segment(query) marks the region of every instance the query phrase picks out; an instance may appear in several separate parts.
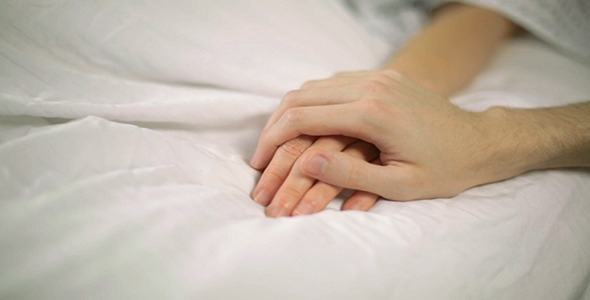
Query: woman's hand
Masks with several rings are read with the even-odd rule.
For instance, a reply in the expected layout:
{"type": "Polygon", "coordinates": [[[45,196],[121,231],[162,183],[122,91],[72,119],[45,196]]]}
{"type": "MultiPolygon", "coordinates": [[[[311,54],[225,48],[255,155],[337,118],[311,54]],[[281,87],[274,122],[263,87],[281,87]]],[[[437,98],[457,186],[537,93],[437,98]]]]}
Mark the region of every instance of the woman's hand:
{"type": "MultiPolygon", "coordinates": [[[[268,207],[266,211],[267,215],[273,217],[304,215],[315,213],[324,209],[343,189],[323,182],[319,182],[300,171],[300,162],[299,157],[304,153],[322,150],[341,152],[364,161],[371,161],[377,157],[378,153],[374,146],[356,139],[339,136],[333,136],[321,137],[314,141],[314,137],[302,136],[289,141],[278,148],[269,165],[264,171],[257,185],[252,194],[253,199],[260,204],[268,207]]],[[[378,199],[377,195],[361,192],[356,192],[346,200],[342,207],[343,210],[361,210],[365,211],[372,207],[378,199]]]]}
{"type": "Polygon", "coordinates": [[[376,146],[380,152],[380,166],[338,151],[321,149],[305,152],[291,172],[296,172],[335,186],[374,193],[391,200],[412,200],[416,199],[453,196],[473,186],[514,176],[525,171],[516,160],[516,156],[502,155],[498,145],[506,145],[516,141],[498,140],[495,125],[491,127],[486,113],[469,112],[456,107],[444,98],[413,82],[395,71],[378,71],[349,73],[321,81],[313,82],[304,89],[292,92],[287,97],[284,109],[279,109],[263,132],[251,164],[257,168],[263,168],[268,164],[278,147],[290,140],[303,135],[312,136],[340,135],[361,139],[376,146]]]}

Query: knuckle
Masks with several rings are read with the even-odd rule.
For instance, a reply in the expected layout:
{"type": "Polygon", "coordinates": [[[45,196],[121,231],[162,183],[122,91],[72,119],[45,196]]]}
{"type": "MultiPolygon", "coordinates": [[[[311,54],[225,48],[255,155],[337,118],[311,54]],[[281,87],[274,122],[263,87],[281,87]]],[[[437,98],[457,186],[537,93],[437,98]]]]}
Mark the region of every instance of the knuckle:
{"type": "Polygon", "coordinates": [[[290,186],[283,186],[278,192],[276,198],[276,205],[280,206],[289,210],[293,209],[298,202],[302,195],[301,191],[294,187],[290,186]]]}
{"type": "Polygon", "coordinates": [[[293,158],[297,158],[297,157],[301,156],[306,149],[309,148],[310,144],[308,140],[305,140],[301,138],[296,138],[289,141],[288,141],[279,147],[279,151],[281,152],[281,155],[286,155],[293,158]]]}
{"type": "Polygon", "coordinates": [[[350,129],[354,134],[354,136],[364,140],[366,138],[370,138],[379,134],[380,134],[388,131],[384,127],[390,117],[388,114],[388,110],[385,103],[379,99],[373,98],[366,98],[355,103],[356,107],[354,107],[356,113],[350,118],[355,118],[356,123],[362,124],[362,126],[357,126],[350,129]]]}
{"type": "Polygon", "coordinates": [[[374,117],[374,116],[383,111],[383,105],[380,100],[373,98],[368,98],[357,102],[358,107],[357,108],[361,113],[361,114],[370,118],[374,117]]]}
{"type": "Polygon", "coordinates": [[[267,189],[275,191],[278,186],[286,179],[287,175],[287,170],[286,170],[282,168],[271,168],[264,171],[263,176],[261,182],[265,182],[263,188],[267,188],[267,189]]]}
{"type": "Polygon", "coordinates": [[[303,112],[301,109],[294,108],[290,108],[285,111],[285,112],[283,116],[287,124],[295,124],[301,121],[304,117],[303,112]]]}
{"type": "Polygon", "coordinates": [[[361,89],[366,92],[372,94],[378,94],[383,92],[387,90],[387,88],[386,84],[378,80],[372,79],[362,82],[361,85],[361,89]]]}
{"type": "Polygon", "coordinates": [[[364,180],[364,176],[362,170],[356,165],[351,165],[347,171],[347,173],[344,178],[345,182],[345,184],[349,185],[353,184],[357,184],[364,180]]]}
{"type": "Polygon", "coordinates": [[[394,70],[388,69],[390,70],[384,70],[382,74],[390,79],[393,79],[397,81],[403,80],[405,77],[399,72],[394,70]]]}
{"type": "Polygon", "coordinates": [[[324,205],[321,200],[319,202],[318,199],[311,199],[305,198],[300,201],[301,204],[306,204],[317,209],[317,208],[322,209],[324,208],[324,205]]]}
{"type": "Polygon", "coordinates": [[[283,98],[283,103],[290,107],[296,106],[297,102],[298,102],[299,90],[293,90],[288,92],[287,92],[283,98]]]}
{"type": "Polygon", "coordinates": [[[301,86],[301,89],[308,89],[313,87],[317,85],[318,81],[315,80],[305,81],[301,86]]]}
{"type": "MultiPolygon", "coordinates": [[[[280,198],[289,200],[298,199],[302,195],[301,191],[297,188],[293,186],[289,185],[285,185],[281,188],[280,193],[283,196],[280,198]]],[[[294,201],[285,201],[283,202],[288,202],[292,203],[294,201]]]]}
{"type": "Polygon", "coordinates": [[[391,81],[392,78],[386,74],[384,73],[379,73],[377,76],[376,74],[372,80],[375,81],[385,84],[386,84],[391,81]]]}

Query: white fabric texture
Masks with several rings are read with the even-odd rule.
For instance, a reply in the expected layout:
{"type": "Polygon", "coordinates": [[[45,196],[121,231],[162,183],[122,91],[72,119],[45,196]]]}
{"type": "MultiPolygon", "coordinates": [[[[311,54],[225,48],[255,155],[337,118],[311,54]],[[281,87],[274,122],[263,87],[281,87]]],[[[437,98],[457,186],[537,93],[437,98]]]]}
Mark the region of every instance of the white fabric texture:
{"type": "Polygon", "coordinates": [[[435,6],[450,2],[462,2],[468,4],[489,8],[502,14],[531,33],[546,41],[570,52],[587,61],[590,61],[590,2],[586,0],[567,0],[563,1],[547,0],[521,0],[517,1],[507,0],[462,0],[458,1],[444,0],[423,0],[431,6],[435,6]]]}
{"type": "Polygon", "coordinates": [[[404,45],[407,40],[421,29],[428,20],[428,10],[421,7],[417,1],[413,0],[340,0],[349,7],[359,22],[365,26],[370,34],[380,38],[396,49],[404,45]]]}
{"type": "MultiPolygon", "coordinates": [[[[259,175],[247,165],[262,127],[284,93],[307,80],[328,76],[336,71],[378,68],[394,49],[368,32],[341,1],[193,1],[102,1],[4,0],[0,12],[0,293],[2,299],[458,299],[590,299],[590,173],[587,168],[533,172],[508,180],[471,189],[454,198],[407,202],[380,201],[370,212],[340,212],[340,198],[332,202],[327,210],[311,216],[275,219],[264,217],[264,209],[248,197],[259,175]]],[[[493,105],[528,107],[565,104],[590,98],[590,68],[530,37],[511,41],[483,73],[452,101],[466,109],[481,110],[493,105]]]]}
{"type": "Polygon", "coordinates": [[[590,2],[586,0],[567,0],[563,1],[547,0],[521,0],[517,1],[509,0],[342,0],[355,9],[360,17],[360,21],[374,34],[398,46],[403,43],[410,33],[414,32],[425,19],[426,11],[434,9],[444,4],[452,2],[459,2],[486,8],[499,12],[534,35],[571,53],[586,61],[590,61],[590,2]],[[406,31],[408,35],[399,35],[400,31],[406,31]]]}

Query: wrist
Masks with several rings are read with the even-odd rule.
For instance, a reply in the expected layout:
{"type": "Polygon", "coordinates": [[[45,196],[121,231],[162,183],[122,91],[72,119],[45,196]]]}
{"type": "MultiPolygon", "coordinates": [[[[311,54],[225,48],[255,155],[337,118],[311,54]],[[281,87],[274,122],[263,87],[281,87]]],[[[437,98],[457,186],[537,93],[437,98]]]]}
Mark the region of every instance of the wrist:
{"type": "Polygon", "coordinates": [[[590,112],[587,105],[580,105],[581,109],[574,105],[562,107],[527,109],[514,109],[503,107],[493,107],[484,112],[490,134],[494,142],[494,150],[496,159],[504,160],[504,163],[500,163],[505,170],[504,175],[508,178],[528,171],[544,169],[570,167],[590,166],[590,126],[587,119],[590,112]]]}
{"type": "Polygon", "coordinates": [[[474,131],[470,134],[471,140],[465,143],[461,147],[465,148],[469,154],[463,157],[466,164],[468,177],[464,178],[468,183],[469,187],[487,183],[499,181],[510,178],[529,171],[531,166],[537,163],[529,155],[529,149],[533,148],[534,142],[528,139],[522,139],[526,134],[518,123],[518,119],[514,115],[515,111],[504,107],[493,107],[483,112],[469,112],[472,117],[474,131]]]}
{"type": "Polygon", "coordinates": [[[489,155],[493,160],[493,164],[497,166],[496,174],[500,180],[512,177],[535,169],[542,168],[543,162],[547,160],[548,155],[543,148],[538,146],[546,143],[543,136],[535,129],[536,125],[531,123],[525,110],[521,110],[504,107],[491,107],[483,113],[489,139],[492,141],[489,145],[491,154],[489,155]]]}
{"type": "Polygon", "coordinates": [[[392,70],[397,72],[433,92],[444,97],[448,97],[452,94],[453,90],[447,83],[449,81],[438,81],[433,78],[430,73],[421,71],[429,68],[423,65],[422,60],[418,63],[405,59],[394,59],[383,69],[388,70],[392,70]]]}

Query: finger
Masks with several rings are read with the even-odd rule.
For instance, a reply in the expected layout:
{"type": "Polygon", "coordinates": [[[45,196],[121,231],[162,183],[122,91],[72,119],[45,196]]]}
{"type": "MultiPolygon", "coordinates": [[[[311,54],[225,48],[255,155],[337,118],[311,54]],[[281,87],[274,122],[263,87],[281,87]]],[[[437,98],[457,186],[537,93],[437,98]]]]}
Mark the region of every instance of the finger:
{"type": "Polygon", "coordinates": [[[311,80],[306,82],[302,84],[300,89],[303,90],[322,88],[343,86],[355,84],[359,82],[362,77],[358,76],[341,76],[339,77],[331,77],[326,79],[316,80],[311,80]]]}
{"type": "Polygon", "coordinates": [[[379,200],[379,196],[373,193],[368,192],[364,191],[357,191],[347,199],[345,201],[342,207],[342,210],[348,210],[367,211],[374,206],[377,201],[379,200]]]}
{"type": "MultiPolygon", "coordinates": [[[[324,210],[331,200],[333,200],[344,188],[322,182],[317,182],[305,194],[293,211],[293,215],[306,215],[315,213],[324,210]]],[[[376,147],[363,141],[357,140],[342,152],[346,154],[365,161],[370,161],[377,157],[379,153],[376,147]]]]}
{"type": "Polygon", "coordinates": [[[317,88],[310,88],[290,91],[286,94],[278,108],[271,116],[267,122],[263,130],[264,131],[276,124],[286,111],[292,108],[306,106],[319,106],[349,103],[361,100],[367,94],[389,91],[393,87],[399,91],[404,91],[411,94],[412,90],[408,84],[401,84],[408,80],[402,75],[396,72],[391,75],[382,71],[379,72],[373,71],[350,73],[350,76],[345,75],[324,80],[307,82],[303,85],[317,85],[317,88]],[[343,85],[337,84],[339,81],[343,85]]]}
{"type": "Polygon", "coordinates": [[[308,81],[302,84],[301,89],[305,89],[321,87],[325,87],[341,85],[348,85],[358,83],[364,80],[379,80],[385,83],[389,82],[392,80],[407,82],[409,79],[402,74],[392,69],[383,70],[344,72],[339,72],[328,78],[308,81]]]}
{"type": "Polygon", "coordinates": [[[360,72],[343,72],[335,74],[334,76],[326,79],[316,80],[311,80],[306,82],[301,86],[301,90],[331,87],[345,86],[350,85],[357,85],[363,82],[372,80],[381,82],[385,84],[391,84],[397,81],[401,81],[405,82],[407,79],[401,74],[394,71],[389,72],[387,71],[362,71],[360,72]]]}
{"type": "MultiPolygon", "coordinates": [[[[325,209],[331,200],[333,200],[341,191],[342,193],[343,188],[322,182],[318,181],[310,188],[293,210],[292,216],[304,215],[308,215],[316,213],[321,211],[325,209]]],[[[305,176],[311,179],[315,181],[315,179],[305,176]]]]}
{"type": "MultiPolygon", "coordinates": [[[[263,191],[270,188],[276,188],[277,190],[267,211],[267,215],[273,217],[278,217],[287,215],[291,215],[292,210],[294,207],[315,182],[315,179],[309,177],[301,173],[299,168],[292,168],[285,180],[280,182],[277,186],[269,187],[262,182],[261,189],[263,191]]],[[[354,141],[354,139],[340,136],[338,137],[323,137],[318,139],[308,150],[312,151],[315,149],[321,149],[333,151],[341,151],[354,141]]]]}
{"type": "Polygon", "coordinates": [[[415,94],[418,92],[423,91],[424,87],[404,75],[403,74],[391,69],[386,69],[382,70],[374,71],[346,72],[338,73],[330,79],[345,82],[350,82],[350,84],[358,86],[362,89],[364,84],[372,82],[378,82],[383,84],[398,92],[401,92],[409,94],[415,94]]]}
{"type": "Polygon", "coordinates": [[[382,75],[386,75],[390,79],[398,81],[409,81],[411,80],[401,73],[395,70],[391,69],[382,69],[380,70],[354,71],[352,72],[339,72],[335,74],[332,78],[342,78],[347,77],[352,78],[356,77],[369,78],[378,78],[382,75]]]}
{"type": "Polygon", "coordinates": [[[362,111],[360,113],[353,102],[348,104],[342,104],[326,106],[314,106],[293,108],[284,113],[277,123],[264,132],[261,136],[255,153],[250,163],[255,168],[260,169],[266,166],[272,157],[277,148],[285,142],[294,138],[300,135],[323,136],[328,135],[341,135],[358,138],[374,144],[375,138],[381,136],[382,133],[379,127],[374,126],[372,122],[363,122],[367,119],[362,111]]]}
{"type": "Polygon", "coordinates": [[[293,209],[305,192],[315,183],[315,179],[304,175],[298,170],[294,169],[289,175],[286,181],[279,189],[266,210],[266,216],[277,218],[291,215],[293,209]]]}
{"type": "Polygon", "coordinates": [[[294,90],[287,93],[283,99],[279,107],[268,120],[265,129],[273,125],[287,109],[300,106],[321,105],[325,105],[354,102],[362,98],[363,83],[378,82],[389,86],[394,87],[398,90],[408,91],[417,86],[417,84],[398,72],[393,70],[381,70],[377,71],[346,72],[338,73],[334,76],[326,79],[305,82],[299,90],[294,90]]]}
{"type": "Polygon", "coordinates": [[[306,150],[312,145],[316,138],[309,136],[300,136],[281,145],[277,150],[269,165],[262,174],[251,196],[258,203],[264,206],[268,205],[280,186],[285,180],[295,162],[305,150],[306,150]]]}
{"type": "Polygon", "coordinates": [[[271,116],[267,122],[263,130],[267,129],[276,123],[283,114],[289,109],[294,107],[309,106],[328,105],[346,103],[357,101],[361,95],[360,91],[352,86],[341,86],[322,87],[311,89],[294,90],[287,93],[284,97],[281,103],[275,112],[271,116]]]}
{"type": "Polygon", "coordinates": [[[375,165],[370,163],[340,152],[319,151],[314,153],[304,154],[301,158],[300,168],[303,173],[320,181],[345,188],[370,192],[391,199],[397,198],[396,191],[403,179],[396,171],[396,165],[385,166],[375,165]]]}
{"type": "Polygon", "coordinates": [[[377,74],[381,71],[375,70],[365,70],[363,71],[350,71],[338,72],[333,75],[333,78],[341,77],[363,77],[372,76],[377,74]]]}
{"type": "MultiPolygon", "coordinates": [[[[362,191],[355,191],[349,198],[345,200],[342,206],[341,210],[350,210],[367,211],[374,206],[379,199],[378,195],[370,192],[362,191]]],[[[374,159],[370,162],[375,165],[381,165],[381,162],[379,158],[374,159]]]]}

